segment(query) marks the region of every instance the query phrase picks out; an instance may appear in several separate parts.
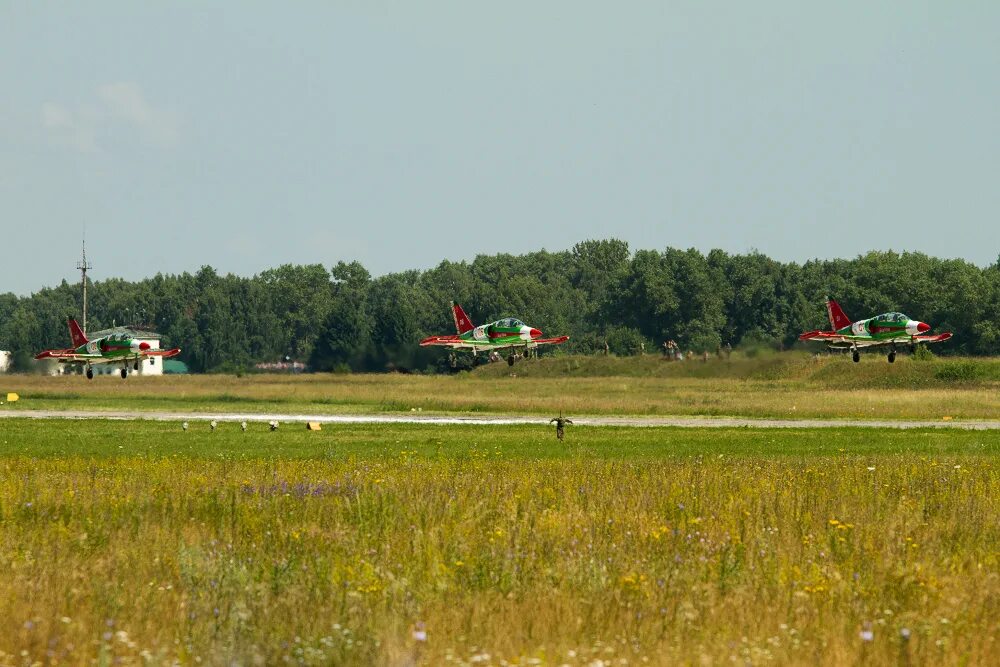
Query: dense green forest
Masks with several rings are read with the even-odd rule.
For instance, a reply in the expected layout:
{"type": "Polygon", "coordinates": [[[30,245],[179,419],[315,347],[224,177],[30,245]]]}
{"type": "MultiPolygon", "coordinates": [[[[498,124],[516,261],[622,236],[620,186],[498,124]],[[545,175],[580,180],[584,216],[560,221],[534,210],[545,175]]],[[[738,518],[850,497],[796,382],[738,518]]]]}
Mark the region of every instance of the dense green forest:
{"type": "MultiPolygon", "coordinates": [[[[432,270],[395,273],[373,278],[360,263],[339,263],[330,270],[321,265],[281,266],[250,278],[219,274],[207,265],[194,274],[160,275],[137,282],[111,279],[91,283],[88,293],[88,329],[94,331],[118,323],[153,329],[165,335],[164,344],[183,347],[181,358],[195,371],[230,371],[251,368],[255,362],[294,358],[317,370],[445,369],[443,349],[421,349],[416,343],[426,335],[454,332],[448,301],[460,302],[476,324],[516,315],[550,335],[570,334],[564,351],[589,353],[604,349],[605,340],[616,355],[658,350],[663,340],[673,337],[685,350],[714,350],[720,345],[763,344],[790,347],[802,331],[827,327],[824,295],[834,296],[854,319],[896,309],[934,326],[935,331],[954,330],[956,337],[935,350],[943,354],[1000,354],[1000,262],[983,269],[962,260],[944,260],[917,253],[872,252],[856,258],[782,264],[759,253],[732,255],[720,250],[631,250],[622,240],[583,241],[568,251],[481,255],[470,263],[444,261],[432,270]]],[[[0,294],[0,348],[14,351],[16,367],[27,368],[34,351],[68,345],[65,316],[81,312],[81,285],[66,282],[22,298],[0,294]]]]}

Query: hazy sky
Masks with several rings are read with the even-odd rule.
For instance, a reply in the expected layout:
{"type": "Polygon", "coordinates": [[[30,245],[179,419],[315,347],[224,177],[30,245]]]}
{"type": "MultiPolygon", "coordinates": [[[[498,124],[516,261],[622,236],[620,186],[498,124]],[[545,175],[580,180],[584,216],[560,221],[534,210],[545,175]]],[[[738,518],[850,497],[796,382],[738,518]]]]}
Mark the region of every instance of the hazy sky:
{"type": "Polygon", "coordinates": [[[488,253],[567,249],[582,239],[620,237],[636,248],[692,247],[740,252],[755,248],[782,261],[854,256],[870,249],[916,250],[990,265],[1000,252],[1000,2],[866,2],[408,2],[49,3],[0,1],[0,291],[22,294],[79,277],[74,269],[85,224],[94,279],[196,271],[202,264],[247,276],[287,262],[325,264],[358,259],[375,275],[488,253]]]}

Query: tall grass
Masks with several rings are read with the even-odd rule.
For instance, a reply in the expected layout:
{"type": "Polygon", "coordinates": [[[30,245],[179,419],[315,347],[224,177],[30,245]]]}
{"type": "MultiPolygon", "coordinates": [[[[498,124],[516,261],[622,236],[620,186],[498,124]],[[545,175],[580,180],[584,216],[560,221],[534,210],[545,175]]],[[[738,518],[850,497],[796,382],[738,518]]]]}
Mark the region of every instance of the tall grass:
{"type": "Polygon", "coordinates": [[[173,411],[221,411],[334,413],[411,411],[558,414],[691,415],[724,415],[779,418],[806,417],[825,418],[834,417],[891,419],[962,418],[995,419],[1000,412],[1000,361],[987,359],[939,359],[928,363],[902,358],[890,365],[882,357],[867,357],[858,365],[846,357],[816,357],[798,353],[762,354],[748,359],[734,353],[733,358],[672,363],[655,356],[628,358],[604,357],[555,357],[520,363],[511,370],[504,362],[454,376],[354,375],[323,374],[299,376],[284,375],[155,377],[137,378],[98,377],[91,383],[80,377],[1,376],[0,392],[19,391],[23,400],[0,409],[131,409],[173,411]]]}
{"type": "Polygon", "coordinates": [[[407,426],[240,433],[230,424],[213,433],[200,423],[184,434],[177,425],[14,421],[0,422],[0,664],[61,663],[358,664],[670,664],[741,662],[785,664],[987,664],[996,654],[1000,625],[1000,514],[997,434],[865,430],[793,431],[570,428],[567,445],[536,428],[421,427],[407,426]]]}

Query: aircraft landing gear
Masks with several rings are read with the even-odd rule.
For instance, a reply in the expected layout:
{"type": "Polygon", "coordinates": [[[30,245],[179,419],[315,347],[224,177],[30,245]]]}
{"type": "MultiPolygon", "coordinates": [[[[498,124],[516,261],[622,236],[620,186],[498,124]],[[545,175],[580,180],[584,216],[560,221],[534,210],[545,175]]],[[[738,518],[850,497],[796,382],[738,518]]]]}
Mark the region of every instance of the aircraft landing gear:
{"type": "Polygon", "coordinates": [[[508,356],[507,360],[508,364],[509,367],[513,367],[516,360],[515,355],[513,352],[508,356]]]}
{"type": "Polygon", "coordinates": [[[855,349],[852,354],[852,359],[854,363],[858,363],[860,360],[860,352],[856,349],[855,349]]]}
{"type": "Polygon", "coordinates": [[[135,361],[133,365],[133,369],[134,371],[138,371],[139,369],[139,362],[137,361],[135,361]]]}
{"type": "Polygon", "coordinates": [[[894,363],[896,356],[896,351],[892,351],[888,353],[887,359],[889,363],[894,363]]]}
{"type": "Polygon", "coordinates": [[[123,380],[127,378],[128,372],[128,371],[127,367],[123,367],[120,371],[120,375],[123,380]]]}
{"type": "Polygon", "coordinates": [[[86,376],[88,380],[92,380],[94,375],[94,373],[91,367],[89,365],[86,369],[86,376]]]}

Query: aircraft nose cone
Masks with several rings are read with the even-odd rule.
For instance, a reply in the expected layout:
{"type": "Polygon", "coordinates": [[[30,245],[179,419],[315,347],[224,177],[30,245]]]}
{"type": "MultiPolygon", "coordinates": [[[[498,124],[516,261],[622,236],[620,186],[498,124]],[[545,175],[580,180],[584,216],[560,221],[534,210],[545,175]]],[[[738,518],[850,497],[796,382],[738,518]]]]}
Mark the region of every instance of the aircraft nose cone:
{"type": "Polygon", "coordinates": [[[150,349],[150,344],[144,341],[139,343],[139,350],[141,351],[145,351],[149,349],[150,349]]]}
{"type": "Polygon", "coordinates": [[[927,323],[921,322],[917,322],[917,329],[918,333],[924,333],[930,330],[932,328],[927,323]]]}
{"type": "Polygon", "coordinates": [[[541,331],[535,328],[531,328],[529,334],[530,338],[533,339],[541,337],[542,333],[541,331]]]}

